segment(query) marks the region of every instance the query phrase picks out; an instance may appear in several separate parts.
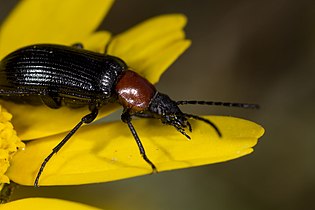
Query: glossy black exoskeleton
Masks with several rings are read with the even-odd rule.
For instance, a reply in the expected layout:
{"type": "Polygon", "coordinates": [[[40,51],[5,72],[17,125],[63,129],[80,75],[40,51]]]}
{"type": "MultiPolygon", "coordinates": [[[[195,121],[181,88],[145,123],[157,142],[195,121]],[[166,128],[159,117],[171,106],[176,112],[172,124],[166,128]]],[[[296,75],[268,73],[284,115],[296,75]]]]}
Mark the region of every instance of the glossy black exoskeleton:
{"type": "Polygon", "coordinates": [[[200,116],[184,113],[179,109],[178,105],[191,104],[234,106],[246,108],[257,108],[257,105],[249,104],[196,101],[174,101],[164,94],[158,92],[150,82],[138,74],[128,68],[127,64],[119,58],[113,56],[101,54],[81,49],[80,45],[72,47],[58,45],[40,44],[22,48],[6,56],[0,63],[0,98],[6,100],[34,105],[44,104],[51,108],[57,109],[62,106],[67,106],[72,108],[88,106],[91,113],[83,117],[80,121],[53,150],[43,162],[33,185],[38,186],[40,176],[45,166],[52,156],[59,151],[62,147],[81,126],[83,124],[91,123],[96,117],[100,108],[109,103],[119,103],[124,109],[121,118],[128,126],[138,146],[143,159],[150,165],[153,171],[157,171],[155,166],[146,155],[144,148],[131,122],[132,116],[160,119],[163,124],[172,125],[181,133],[189,139],[191,139],[184,129],[187,128],[191,133],[192,129],[188,120],[190,118],[203,121],[213,127],[219,136],[221,136],[219,129],[210,121],[200,116]]]}
{"type": "Polygon", "coordinates": [[[117,82],[118,78],[127,68],[126,64],[120,59],[116,57],[96,53],[78,48],[58,45],[35,45],[20,49],[10,54],[1,61],[0,68],[0,94],[8,99],[18,102],[33,104],[39,104],[43,103],[49,107],[54,108],[58,108],[64,105],[72,107],[78,107],[86,105],[98,106],[109,102],[113,93],[113,88],[117,82]]]}

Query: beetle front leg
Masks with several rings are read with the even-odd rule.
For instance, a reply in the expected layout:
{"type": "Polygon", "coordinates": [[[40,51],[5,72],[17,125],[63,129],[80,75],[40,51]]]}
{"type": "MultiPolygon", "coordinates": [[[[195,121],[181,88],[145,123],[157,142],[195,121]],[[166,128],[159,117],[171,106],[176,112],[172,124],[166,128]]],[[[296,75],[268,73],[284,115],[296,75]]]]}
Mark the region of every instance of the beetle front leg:
{"type": "Polygon", "coordinates": [[[146,155],[145,150],[135,129],[132,123],[131,124],[131,119],[132,119],[128,111],[126,109],[121,116],[121,120],[126,123],[127,123],[128,126],[137,144],[140,151],[140,153],[144,160],[150,165],[152,169],[152,173],[158,172],[156,167],[150,160],[146,155]]]}
{"type": "Polygon", "coordinates": [[[85,115],[77,125],[70,131],[58,145],[53,148],[51,153],[47,156],[41,165],[41,166],[37,174],[34,184],[35,187],[39,187],[38,186],[39,179],[46,165],[53,155],[57,153],[64,145],[76,132],[82,125],[83,124],[88,124],[92,122],[97,117],[98,113],[98,109],[93,109],[90,114],[85,115]]]}

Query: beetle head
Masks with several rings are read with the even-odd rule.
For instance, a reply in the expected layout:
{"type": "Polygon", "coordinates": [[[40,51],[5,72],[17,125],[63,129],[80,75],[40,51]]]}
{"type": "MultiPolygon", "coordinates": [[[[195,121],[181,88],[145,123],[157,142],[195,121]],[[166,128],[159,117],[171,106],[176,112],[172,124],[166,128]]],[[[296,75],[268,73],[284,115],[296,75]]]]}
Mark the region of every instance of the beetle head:
{"type": "Polygon", "coordinates": [[[190,132],[192,130],[185,113],[182,112],[179,108],[176,102],[170,99],[167,95],[157,92],[151,101],[148,110],[153,117],[161,119],[162,123],[165,124],[174,126],[178,131],[184,135],[189,139],[191,139],[190,138],[185,131],[185,128],[189,127],[188,128],[190,132]]]}
{"type": "MultiPolygon", "coordinates": [[[[210,126],[215,130],[219,137],[223,136],[220,131],[216,125],[209,120],[203,117],[196,115],[185,113],[182,112],[178,106],[178,105],[191,104],[207,104],[208,102],[202,101],[174,101],[168,96],[162,93],[156,92],[155,96],[151,99],[150,105],[147,111],[150,114],[144,113],[145,115],[160,119],[164,125],[165,124],[174,126],[177,130],[189,139],[190,139],[189,135],[186,133],[185,128],[187,128],[191,133],[192,127],[188,120],[189,119],[193,119],[204,122],[210,126]]],[[[209,102],[212,105],[214,102],[209,102]]],[[[236,105],[238,104],[232,103],[236,105]]]]}

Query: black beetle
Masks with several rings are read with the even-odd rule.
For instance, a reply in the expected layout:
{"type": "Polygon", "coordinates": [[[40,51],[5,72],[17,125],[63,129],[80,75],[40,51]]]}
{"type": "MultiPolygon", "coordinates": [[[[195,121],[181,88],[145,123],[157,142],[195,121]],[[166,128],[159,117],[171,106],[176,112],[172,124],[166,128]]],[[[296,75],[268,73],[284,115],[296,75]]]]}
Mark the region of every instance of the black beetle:
{"type": "Polygon", "coordinates": [[[129,69],[125,62],[120,58],[84,50],[80,44],[72,46],[67,46],[47,44],[40,44],[25,47],[13,52],[5,57],[0,64],[0,95],[1,99],[13,101],[17,103],[25,103],[33,105],[37,105],[44,104],[51,108],[55,109],[63,106],[67,106],[73,108],[88,106],[91,113],[83,117],[80,121],[53,150],[49,156],[43,161],[33,185],[38,186],[40,176],[45,166],[52,156],[59,151],[62,147],[80,127],[83,124],[91,123],[96,117],[100,108],[109,103],[118,103],[124,107],[121,117],[122,121],[127,124],[138,146],[143,159],[151,166],[153,171],[157,171],[155,166],[146,155],[144,148],[131,122],[132,116],[160,119],[163,124],[172,125],[181,133],[189,139],[191,139],[184,129],[187,128],[191,133],[192,129],[188,119],[190,118],[203,121],[213,127],[220,137],[221,133],[213,123],[206,119],[196,115],[184,113],[179,109],[178,105],[195,104],[233,106],[247,108],[258,108],[255,104],[230,103],[202,101],[173,101],[168,96],[157,91],[153,85],[147,80],[135,72],[129,69]]]}

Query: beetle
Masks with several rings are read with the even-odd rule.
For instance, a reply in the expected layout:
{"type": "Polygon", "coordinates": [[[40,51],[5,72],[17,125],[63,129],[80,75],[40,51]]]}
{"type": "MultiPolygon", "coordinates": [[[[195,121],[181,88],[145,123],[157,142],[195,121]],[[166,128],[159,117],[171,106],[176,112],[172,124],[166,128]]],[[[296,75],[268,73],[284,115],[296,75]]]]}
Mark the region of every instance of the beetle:
{"type": "Polygon", "coordinates": [[[146,79],[137,73],[131,70],[123,60],[117,57],[85,50],[81,44],[76,44],[72,46],[67,46],[51,44],[35,44],[37,45],[26,46],[11,53],[1,60],[0,65],[0,98],[18,103],[26,103],[32,105],[45,105],[53,109],[57,109],[63,106],[67,106],[71,108],[75,108],[87,106],[91,110],[89,114],[85,115],[53,150],[42,163],[34,182],[34,186],[38,186],[40,177],[46,165],[53,155],[57,153],[62,147],[83,124],[89,124],[97,117],[99,109],[110,103],[118,103],[124,108],[120,119],[127,124],[136,142],[142,157],[151,167],[154,173],[158,170],[153,163],[147,156],[144,148],[131,121],[133,116],[145,118],[153,118],[160,119],[162,123],[173,127],[187,138],[190,138],[185,129],[191,132],[193,128],[187,119],[193,119],[202,121],[213,127],[218,136],[223,136],[217,126],[207,119],[193,114],[184,113],[180,110],[179,105],[191,104],[212,105],[233,106],[247,108],[257,108],[258,106],[254,104],[234,103],[229,103],[205,101],[174,101],[168,95],[158,92],[154,86],[146,79]]]}

